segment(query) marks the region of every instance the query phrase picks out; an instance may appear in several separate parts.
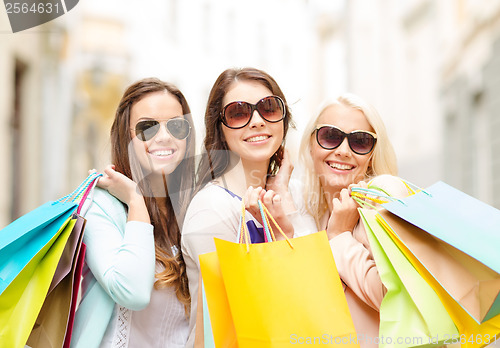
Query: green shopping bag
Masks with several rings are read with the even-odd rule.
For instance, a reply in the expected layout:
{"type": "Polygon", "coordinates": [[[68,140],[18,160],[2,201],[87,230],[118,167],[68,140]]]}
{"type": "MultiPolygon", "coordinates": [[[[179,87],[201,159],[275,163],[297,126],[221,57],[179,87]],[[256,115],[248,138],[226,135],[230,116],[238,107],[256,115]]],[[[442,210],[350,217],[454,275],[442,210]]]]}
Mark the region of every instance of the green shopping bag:
{"type": "Polygon", "coordinates": [[[388,290],[381,304],[380,311],[380,337],[386,338],[380,347],[438,347],[458,335],[457,328],[437,295],[412,265],[387,234],[375,217],[379,214],[376,210],[364,209],[359,209],[360,215],[366,231],[381,280],[388,290]],[[398,343],[397,339],[406,338],[412,338],[411,342],[403,340],[398,343]]]}

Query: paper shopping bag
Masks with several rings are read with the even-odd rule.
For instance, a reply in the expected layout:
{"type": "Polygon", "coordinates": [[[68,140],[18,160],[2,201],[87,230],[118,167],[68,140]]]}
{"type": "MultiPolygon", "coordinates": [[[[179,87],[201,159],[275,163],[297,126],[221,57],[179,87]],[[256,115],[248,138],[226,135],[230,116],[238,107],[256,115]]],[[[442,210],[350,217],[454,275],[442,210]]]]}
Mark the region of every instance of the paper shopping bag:
{"type": "Polygon", "coordinates": [[[63,346],[69,326],[69,320],[71,315],[74,290],[79,291],[73,287],[75,283],[80,281],[74,277],[82,275],[77,272],[78,266],[82,264],[80,257],[85,219],[80,216],[76,216],[77,220],[61,257],[53,279],[47,296],[39,313],[34,326],[28,339],[27,344],[33,348],[59,348],[63,346]]]}
{"type": "Polygon", "coordinates": [[[381,342],[380,347],[398,347],[405,348],[410,346],[408,341],[397,342],[398,337],[412,337],[411,347],[435,347],[443,345],[453,337],[458,336],[457,328],[437,295],[399,249],[376,218],[378,211],[369,209],[360,209],[360,217],[365,227],[375,261],[382,281],[387,290],[380,307],[380,330],[379,337],[389,338],[381,342]]]}
{"type": "Polygon", "coordinates": [[[11,348],[24,347],[41,308],[55,272],[56,268],[70,234],[75,224],[76,219],[68,219],[67,221],[56,234],[30,261],[4,291],[0,296],[0,348],[11,348]]]}
{"type": "Polygon", "coordinates": [[[204,348],[205,344],[204,343],[205,338],[204,337],[204,328],[203,303],[203,299],[204,297],[202,293],[203,291],[203,287],[202,283],[201,272],[200,271],[199,280],[198,292],[197,303],[196,318],[195,331],[195,335],[194,348],[204,348]]]}
{"type": "Polygon", "coordinates": [[[81,285],[82,275],[85,257],[86,251],[86,244],[82,243],[76,266],[73,284],[72,298],[71,302],[70,313],[67,324],[67,326],[63,348],[70,348],[71,339],[73,330],[79,294],[79,292],[81,285]]]}
{"type": "MultiPolygon", "coordinates": [[[[445,256],[445,251],[429,248],[431,250],[427,256],[421,252],[421,246],[428,243],[425,241],[420,243],[420,247],[416,247],[421,240],[425,240],[426,232],[411,224],[387,212],[381,211],[378,220],[384,227],[393,241],[437,294],[456,325],[460,335],[451,340],[451,342],[459,342],[461,346],[466,348],[473,347],[483,347],[500,337],[500,315],[497,315],[492,318],[480,323],[451,295],[449,291],[453,292],[454,288],[445,288],[437,278],[431,272],[423,262],[425,262],[430,265],[429,259],[435,258],[437,262],[437,267],[440,267],[442,272],[447,272],[456,279],[455,286],[463,279],[471,275],[466,275],[462,268],[457,270],[456,265],[450,266],[449,257],[445,256]],[[414,249],[422,259],[419,259],[413,252],[414,249]]],[[[436,266],[428,266],[434,271],[436,266]]],[[[474,264],[470,266],[474,269],[474,264]]],[[[457,254],[457,250],[453,253],[457,254]]]]}
{"type": "MultiPolygon", "coordinates": [[[[216,252],[204,254],[199,256],[200,262],[200,266],[203,282],[202,286],[206,296],[207,307],[209,316],[207,316],[203,313],[203,322],[205,343],[213,337],[215,347],[237,347],[237,343],[235,330],[230,310],[226,292],[220,268],[218,256],[216,252]]],[[[203,306],[206,304],[198,302],[198,307],[203,306]]]]}
{"type": "MultiPolygon", "coordinates": [[[[75,191],[55,202],[50,202],[21,217],[0,231],[0,347],[23,347],[26,342],[49,291],[53,293],[60,286],[71,269],[75,251],[81,243],[81,224],[75,226],[78,219],[75,210],[78,214],[82,207],[82,201],[95,185],[101,174],[93,173],[86,178],[75,191]],[[73,230],[77,234],[70,244],[66,243],[73,230]],[[63,257],[63,249],[67,250],[63,257]]],[[[54,315],[60,316],[65,314],[53,311],[54,315]]],[[[68,320],[67,315],[63,320],[68,320]]]]}
{"type": "Polygon", "coordinates": [[[81,200],[91,189],[101,174],[93,173],[88,176],[72,193],[56,201],[48,202],[11,223],[0,231],[0,295],[13,280],[38,252],[48,243],[75,211],[81,209],[81,200]]]}
{"type": "Polygon", "coordinates": [[[0,231],[0,295],[30,261],[54,236],[77,208],[77,203],[73,202],[49,202],[21,217],[0,231]]]}
{"type": "Polygon", "coordinates": [[[238,347],[283,347],[299,342],[306,337],[321,337],[323,344],[338,345],[344,347],[359,347],[356,340],[356,334],[345,296],[325,231],[289,240],[257,244],[241,244],[215,239],[217,255],[237,338],[238,347]]]}
{"type": "Polygon", "coordinates": [[[442,182],[438,182],[424,191],[403,199],[402,202],[392,202],[383,205],[387,210],[484,264],[497,274],[490,272],[486,275],[481,274],[475,287],[470,288],[466,297],[456,298],[478,322],[484,322],[500,313],[500,285],[498,275],[500,271],[500,259],[497,254],[500,247],[500,211],[442,182]]]}

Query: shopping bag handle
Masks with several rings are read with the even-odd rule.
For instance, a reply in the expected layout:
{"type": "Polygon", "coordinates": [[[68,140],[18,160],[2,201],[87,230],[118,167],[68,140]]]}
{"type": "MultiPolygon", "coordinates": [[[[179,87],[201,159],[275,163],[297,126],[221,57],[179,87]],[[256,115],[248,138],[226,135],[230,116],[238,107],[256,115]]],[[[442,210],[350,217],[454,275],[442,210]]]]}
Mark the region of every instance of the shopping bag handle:
{"type": "Polygon", "coordinates": [[[352,187],[351,190],[351,197],[355,197],[359,199],[366,199],[372,202],[380,204],[397,201],[404,205],[407,205],[402,200],[391,196],[386,193],[382,190],[374,189],[376,188],[372,188],[352,187]]]}
{"type": "Polygon", "coordinates": [[[244,238],[248,235],[245,233],[248,228],[246,225],[245,220],[245,206],[243,198],[241,201],[241,210],[240,214],[238,230],[237,239],[238,243],[242,244],[244,242],[244,238]]]}
{"type": "MultiPolygon", "coordinates": [[[[374,208],[376,207],[372,204],[367,202],[366,199],[374,203],[382,204],[390,202],[398,202],[406,206],[407,205],[403,200],[393,197],[381,188],[370,183],[369,184],[368,188],[355,187],[351,188],[351,196],[359,205],[364,207],[367,206],[374,208]]],[[[430,193],[423,189],[401,178],[397,178],[404,184],[408,191],[409,195],[412,195],[421,192],[431,197],[433,196],[430,193]]]]}
{"type": "MultiPolygon", "coordinates": [[[[276,241],[274,233],[270,224],[269,219],[276,225],[279,231],[285,238],[287,242],[292,249],[294,248],[292,243],[272,216],[265,205],[259,200],[258,201],[259,209],[263,218],[263,223],[265,231],[269,232],[271,241],[276,241]]],[[[245,204],[243,199],[241,205],[241,209],[240,220],[238,230],[238,234],[237,238],[238,242],[242,244],[245,243],[247,248],[247,254],[250,250],[248,245],[251,244],[250,239],[249,232],[245,222],[245,204]]]]}
{"type": "MultiPolygon", "coordinates": [[[[238,230],[237,239],[239,243],[243,243],[244,231],[245,228],[248,229],[245,222],[245,214],[246,210],[245,207],[244,200],[242,200],[242,208],[239,221],[239,225],[238,230]]],[[[271,241],[272,240],[274,241],[265,223],[264,224],[264,238],[266,243],[271,241]]],[[[261,213],[263,221],[266,221],[265,217],[262,215],[262,211],[261,209],[261,213]]]]}
{"type": "Polygon", "coordinates": [[[93,172],[71,193],[59,199],[52,204],[54,204],[58,203],[75,202],[80,203],[81,200],[88,188],[95,182],[97,182],[97,179],[103,175],[96,172],[93,172]]]}
{"type": "MultiPolygon", "coordinates": [[[[81,215],[81,211],[88,196],[89,196],[90,192],[92,192],[91,203],[93,200],[93,195],[95,186],[96,187],[98,180],[102,175],[103,174],[98,174],[98,175],[94,177],[92,182],[90,183],[85,191],[81,197],[79,205],[77,209],[77,214],[81,215]]],[[[88,207],[87,210],[85,211],[88,211],[88,207]]],[[[85,215],[85,213],[82,214],[85,215]]]]}
{"type": "Polygon", "coordinates": [[[286,235],[270,213],[266,206],[262,203],[260,199],[258,201],[259,208],[263,217],[263,221],[268,228],[271,235],[273,241],[276,241],[275,235],[269,222],[269,218],[274,223],[280,233],[283,235],[290,246],[293,250],[293,245],[290,240],[286,235]]]}

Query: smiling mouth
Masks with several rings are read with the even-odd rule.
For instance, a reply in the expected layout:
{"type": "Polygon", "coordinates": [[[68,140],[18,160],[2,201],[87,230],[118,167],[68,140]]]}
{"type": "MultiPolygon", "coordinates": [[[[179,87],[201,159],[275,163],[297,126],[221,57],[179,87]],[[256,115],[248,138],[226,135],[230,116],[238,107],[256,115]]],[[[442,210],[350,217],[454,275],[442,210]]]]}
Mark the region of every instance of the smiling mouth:
{"type": "Polygon", "coordinates": [[[331,162],[329,163],[327,163],[330,167],[334,169],[347,171],[351,170],[356,166],[349,165],[347,164],[343,164],[331,162]]]}
{"type": "Polygon", "coordinates": [[[153,151],[149,152],[151,155],[159,157],[164,157],[172,155],[175,151],[172,149],[168,149],[170,150],[163,150],[153,151]]]}
{"type": "Polygon", "coordinates": [[[247,142],[256,142],[263,141],[271,137],[267,135],[261,135],[259,136],[254,136],[244,140],[247,142]]]}

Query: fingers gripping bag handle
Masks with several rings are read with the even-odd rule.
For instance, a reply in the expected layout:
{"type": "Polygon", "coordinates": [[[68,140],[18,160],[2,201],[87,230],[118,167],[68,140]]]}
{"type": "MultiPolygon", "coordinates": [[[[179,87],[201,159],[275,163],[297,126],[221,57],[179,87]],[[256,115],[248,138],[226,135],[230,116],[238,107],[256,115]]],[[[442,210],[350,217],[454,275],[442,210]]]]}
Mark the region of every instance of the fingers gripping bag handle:
{"type": "MultiPolygon", "coordinates": [[[[246,212],[244,200],[242,200],[241,205],[241,211],[239,223],[237,239],[239,243],[244,243],[243,237],[244,238],[245,231],[248,233],[250,241],[251,241],[250,233],[246,224],[245,218],[246,212]]],[[[264,238],[264,242],[270,242],[270,241],[274,240],[271,235],[266,221],[267,221],[261,210],[262,221],[263,219],[264,238]]]]}
{"type": "MultiPolygon", "coordinates": [[[[370,203],[367,201],[378,204],[382,204],[392,202],[398,202],[398,203],[406,206],[406,203],[401,199],[395,197],[379,186],[374,184],[375,178],[369,182],[368,188],[356,187],[351,188],[351,197],[359,204],[363,207],[368,206],[372,208],[376,208],[370,203]]],[[[405,187],[408,195],[413,195],[419,192],[421,192],[429,196],[433,196],[429,192],[401,178],[396,177],[405,187]]]]}
{"type": "Polygon", "coordinates": [[[269,234],[270,234],[273,241],[276,241],[275,235],[270,224],[269,219],[274,223],[278,230],[284,237],[287,241],[291,248],[293,249],[293,245],[289,238],[286,235],[270,213],[266,206],[260,201],[262,200],[258,200],[258,203],[260,211],[266,226],[267,227],[269,228],[269,234]]]}
{"type": "MultiPolygon", "coordinates": [[[[293,245],[289,239],[272,216],[268,210],[262,202],[258,200],[259,209],[262,217],[265,234],[265,242],[276,241],[275,235],[270,223],[271,220],[277,227],[279,231],[285,238],[292,249],[293,249],[293,245]]],[[[241,207],[241,211],[237,239],[239,244],[247,243],[247,251],[250,251],[248,246],[251,242],[250,235],[247,227],[245,221],[245,204],[242,200],[241,207]]]]}

